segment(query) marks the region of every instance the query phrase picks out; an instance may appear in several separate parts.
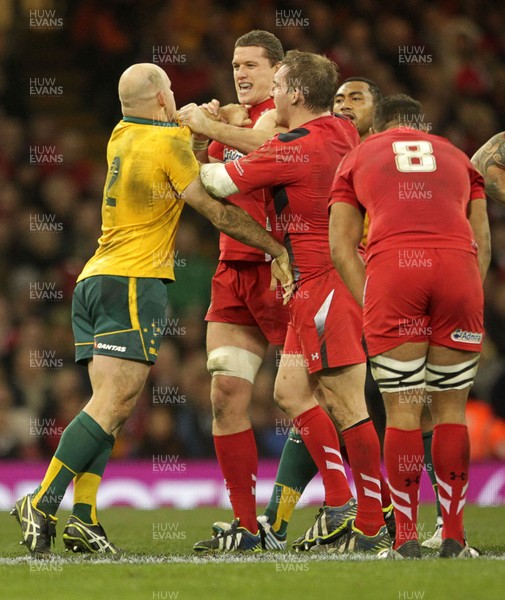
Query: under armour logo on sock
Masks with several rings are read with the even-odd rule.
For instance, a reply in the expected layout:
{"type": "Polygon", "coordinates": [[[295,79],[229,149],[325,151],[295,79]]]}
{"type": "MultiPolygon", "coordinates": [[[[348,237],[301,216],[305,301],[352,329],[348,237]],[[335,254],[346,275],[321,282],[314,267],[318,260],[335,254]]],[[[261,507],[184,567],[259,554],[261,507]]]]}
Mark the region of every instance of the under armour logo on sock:
{"type": "Polygon", "coordinates": [[[464,472],[460,472],[462,473],[458,474],[455,472],[450,472],[450,480],[455,481],[453,480],[459,479],[462,481],[466,481],[467,477],[466,473],[464,472]]]}
{"type": "Polygon", "coordinates": [[[408,487],[413,484],[419,484],[420,480],[420,476],[416,476],[416,477],[412,479],[410,478],[406,478],[405,481],[405,485],[408,487]]]}

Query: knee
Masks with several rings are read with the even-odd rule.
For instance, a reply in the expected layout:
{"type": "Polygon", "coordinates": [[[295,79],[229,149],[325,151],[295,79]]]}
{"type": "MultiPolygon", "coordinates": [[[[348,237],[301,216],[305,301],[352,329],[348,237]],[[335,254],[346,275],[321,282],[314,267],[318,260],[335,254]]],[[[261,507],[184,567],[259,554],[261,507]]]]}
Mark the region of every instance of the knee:
{"type": "Polygon", "coordinates": [[[297,395],[296,390],[290,389],[282,383],[276,381],[274,388],[273,397],[275,402],[279,408],[289,416],[293,413],[298,413],[300,412],[299,408],[304,404],[297,395]]]}

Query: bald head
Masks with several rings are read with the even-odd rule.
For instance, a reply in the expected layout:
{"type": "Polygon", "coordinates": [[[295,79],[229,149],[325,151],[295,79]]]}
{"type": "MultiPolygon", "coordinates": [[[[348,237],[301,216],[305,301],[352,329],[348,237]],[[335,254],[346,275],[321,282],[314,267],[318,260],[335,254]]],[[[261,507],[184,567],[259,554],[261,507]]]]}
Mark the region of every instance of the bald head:
{"type": "Polygon", "coordinates": [[[175,104],[173,104],[173,95],[170,88],[171,84],[166,72],[157,65],[147,63],[139,63],[133,65],[124,71],[119,80],[118,91],[122,109],[123,115],[151,118],[155,118],[154,112],[162,111],[172,117],[175,112],[175,104]],[[172,99],[173,111],[169,100],[172,99]]]}

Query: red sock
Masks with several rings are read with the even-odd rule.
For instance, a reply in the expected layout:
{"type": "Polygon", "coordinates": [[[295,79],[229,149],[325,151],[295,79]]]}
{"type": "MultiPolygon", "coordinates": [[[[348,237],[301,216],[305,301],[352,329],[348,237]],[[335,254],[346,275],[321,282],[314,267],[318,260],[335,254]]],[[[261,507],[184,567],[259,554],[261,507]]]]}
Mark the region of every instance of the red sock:
{"type": "Polygon", "coordinates": [[[240,526],[244,527],[254,534],[258,533],[255,492],[258,464],[257,450],[253,430],[249,429],[242,432],[228,435],[214,436],[214,442],[217,458],[224,477],[226,486],[234,512],[234,517],[240,519],[240,526]]]}
{"type": "Polygon", "coordinates": [[[300,432],[303,440],[321,474],[325,490],[325,505],[334,507],[344,505],[351,499],[352,495],[348,484],[343,465],[338,438],[334,425],[329,417],[319,405],[310,409],[293,419],[294,424],[300,432]]]}
{"type": "Polygon", "coordinates": [[[395,510],[396,524],[396,532],[395,549],[410,540],[418,540],[417,521],[419,489],[421,476],[424,464],[424,449],[421,430],[404,430],[392,427],[387,427],[385,436],[384,449],[385,461],[392,501],[395,510]]]}
{"type": "Polygon", "coordinates": [[[356,488],[358,507],[355,523],[356,527],[366,535],[372,536],[377,534],[379,528],[385,524],[382,509],[380,458],[380,445],[377,434],[370,419],[365,421],[342,431],[350,461],[351,467],[356,488]]]}
{"type": "Polygon", "coordinates": [[[391,495],[389,489],[389,487],[383,475],[382,470],[380,474],[381,488],[381,500],[382,508],[385,509],[390,507],[392,503],[391,495]]]}
{"type": "Polygon", "coordinates": [[[463,509],[466,499],[466,494],[468,486],[468,480],[470,445],[467,425],[444,423],[434,427],[432,446],[432,456],[438,487],[438,493],[442,511],[443,521],[443,539],[450,538],[457,540],[460,544],[464,545],[463,509]]]}
{"type": "MultiPolygon", "coordinates": [[[[385,509],[390,507],[392,503],[388,485],[381,470],[380,474],[381,494],[381,500],[382,508],[385,509]]],[[[341,454],[346,463],[350,466],[350,462],[346,446],[341,446],[341,454]]]]}

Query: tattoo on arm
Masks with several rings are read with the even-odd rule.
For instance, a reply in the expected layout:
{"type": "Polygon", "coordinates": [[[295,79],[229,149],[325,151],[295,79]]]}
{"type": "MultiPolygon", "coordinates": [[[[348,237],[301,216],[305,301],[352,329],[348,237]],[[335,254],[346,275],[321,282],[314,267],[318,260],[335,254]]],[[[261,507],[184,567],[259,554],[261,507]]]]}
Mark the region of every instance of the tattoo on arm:
{"type": "Polygon", "coordinates": [[[481,173],[485,180],[485,185],[486,193],[491,197],[505,203],[505,131],[495,135],[478,150],[472,158],[472,162],[476,169],[481,173]]]}

